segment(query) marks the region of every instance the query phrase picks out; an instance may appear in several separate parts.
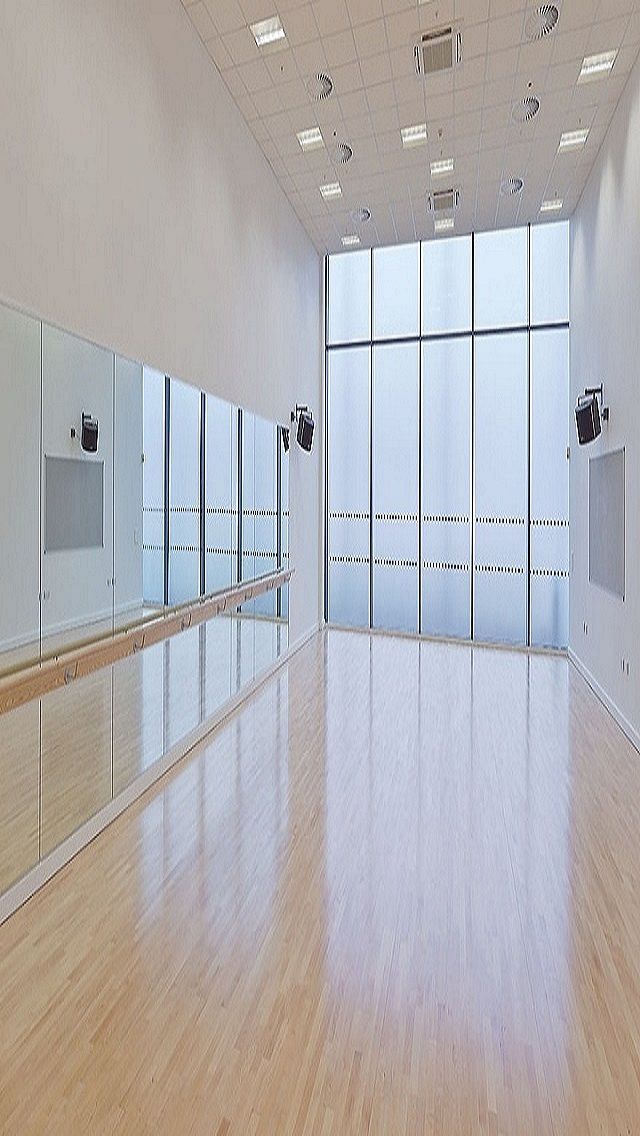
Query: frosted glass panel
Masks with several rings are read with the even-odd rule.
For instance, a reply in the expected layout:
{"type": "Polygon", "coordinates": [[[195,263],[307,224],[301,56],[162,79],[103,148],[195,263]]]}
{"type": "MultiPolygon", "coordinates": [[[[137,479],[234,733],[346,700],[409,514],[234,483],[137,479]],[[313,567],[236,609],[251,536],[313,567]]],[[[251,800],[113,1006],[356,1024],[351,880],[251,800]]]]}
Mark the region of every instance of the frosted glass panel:
{"type": "Polygon", "coordinates": [[[419,474],[419,344],[374,347],[373,364],[374,413],[373,418],[374,597],[373,617],[375,626],[408,631],[418,631],[418,496],[419,474]]]}
{"type": "Polygon", "coordinates": [[[369,340],[371,331],[371,255],[368,249],[364,251],[337,255],[329,258],[328,307],[328,343],[352,342],[359,340],[369,340]]]}
{"type": "Polygon", "coordinates": [[[472,303],[471,258],[472,237],[465,237],[423,242],[422,251],[422,333],[428,334],[471,330],[472,303]]]}
{"type": "Polygon", "coordinates": [[[528,319],[528,241],[527,228],[479,234],[475,237],[475,329],[484,329],[527,325],[528,319]]]}
{"type": "Polygon", "coordinates": [[[374,292],[374,338],[381,339],[419,334],[419,279],[420,265],[418,244],[373,250],[374,292]]]}
{"type": "Polygon", "coordinates": [[[329,620],[336,623],[363,626],[369,626],[369,542],[370,446],[369,383],[370,353],[368,347],[336,351],[329,356],[327,379],[328,383],[329,525],[329,620]]]}
{"type": "Polygon", "coordinates": [[[568,641],[569,513],[568,508],[569,494],[567,448],[569,441],[569,332],[563,328],[533,332],[531,341],[531,641],[533,645],[565,647],[568,641]]]}
{"type": "Polygon", "coordinates": [[[527,638],[526,598],[528,458],[528,337],[525,333],[482,337],[475,342],[475,506],[474,636],[482,640],[524,643],[527,638]]]}
{"type": "MultiPolygon", "coordinates": [[[[288,568],[289,564],[289,451],[285,452],[284,447],[281,442],[280,447],[281,476],[281,566],[288,568]]],[[[286,586],[280,589],[280,614],[283,619],[288,619],[289,588],[286,586]]]]}
{"type": "Polygon", "coordinates": [[[230,404],[210,395],[206,397],[205,492],[206,507],[205,522],[205,592],[209,593],[223,589],[236,582],[237,574],[237,409],[230,404]]]}
{"type": "Polygon", "coordinates": [[[165,415],[164,398],[165,378],[163,374],[146,367],[143,370],[143,450],[144,454],[143,473],[143,596],[146,605],[162,605],[164,601],[164,479],[165,415]]]}
{"type": "Polygon", "coordinates": [[[534,324],[568,321],[569,317],[569,222],[559,223],[533,227],[531,233],[531,318],[534,324]]]}
{"type": "Polygon", "coordinates": [[[471,462],[471,338],[429,342],[423,345],[423,393],[422,404],[423,438],[423,540],[422,631],[426,634],[468,638],[470,633],[470,552],[471,462]]]}
{"type": "Polygon", "coordinates": [[[197,598],[200,592],[200,556],[200,392],[195,388],[175,380],[170,381],[170,414],[169,561],[169,604],[177,604],[197,598]]]}

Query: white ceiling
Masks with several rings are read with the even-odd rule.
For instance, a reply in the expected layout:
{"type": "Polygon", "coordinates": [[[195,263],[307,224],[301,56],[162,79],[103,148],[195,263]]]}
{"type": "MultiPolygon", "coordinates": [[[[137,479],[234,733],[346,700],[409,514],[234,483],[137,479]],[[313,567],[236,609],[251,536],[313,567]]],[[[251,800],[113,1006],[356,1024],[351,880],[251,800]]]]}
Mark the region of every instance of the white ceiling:
{"type": "Polygon", "coordinates": [[[543,198],[564,198],[564,211],[553,218],[572,215],[640,48],[640,0],[554,0],[561,14],[555,32],[541,41],[530,43],[525,34],[526,19],[538,4],[512,0],[312,0],[182,0],[190,18],[299,217],[320,252],[341,250],[343,235],[358,232],[363,245],[389,244],[433,236],[433,219],[425,203],[430,188],[461,187],[461,203],[454,222],[458,234],[539,220],[543,198]],[[419,32],[453,21],[461,21],[463,61],[457,70],[422,80],[415,73],[412,45],[419,32]],[[616,63],[609,77],[577,86],[583,56],[618,49],[616,63]],[[248,25],[278,13],[287,41],[259,50],[248,25]],[[514,103],[528,94],[538,95],[542,108],[531,124],[516,125],[511,116],[514,103]],[[304,82],[320,70],[330,74],[335,89],[323,103],[312,102],[304,82]],[[589,141],[581,152],[557,154],[561,132],[589,126],[589,141]],[[427,121],[428,145],[402,150],[400,127],[427,121]],[[295,134],[318,124],[327,147],[303,154],[295,134]],[[347,166],[332,165],[329,148],[334,137],[351,145],[354,156],[347,166]],[[430,161],[442,156],[455,158],[455,175],[431,182],[430,161]],[[501,181],[510,175],[524,178],[524,190],[511,199],[500,194],[501,181]],[[340,180],[344,196],[325,203],[318,186],[340,180]],[[371,221],[358,225],[350,213],[363,205],[371,209],[371,221]]]}

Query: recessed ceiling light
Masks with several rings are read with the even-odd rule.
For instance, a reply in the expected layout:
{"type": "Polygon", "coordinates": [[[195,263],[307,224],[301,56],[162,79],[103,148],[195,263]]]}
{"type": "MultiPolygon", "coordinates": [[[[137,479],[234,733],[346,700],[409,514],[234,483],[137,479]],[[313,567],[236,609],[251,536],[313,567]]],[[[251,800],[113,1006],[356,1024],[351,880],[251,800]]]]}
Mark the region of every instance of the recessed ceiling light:
{"type": "Polygon", "coordinates": [[[426,143],[427,139],[427,127],[425,122],[418,124],[401,128],[401,132],[402,144],[404,148],[411,148],[426,143]]]}
{"type": "Polygon", "coordinates": [[[614,50],[584,58],[578,81],[580,83],[586,82],[604,77],[606,74],[610,73],[614,65],[618,52],[614,50]]]}
{"type": "Polygon", "coordinates": [[[334,182],[320,186],[320,193],[325,200],[329,200],[338,198],[342,196],[342,189],[339,182],[334,182]]]}
{"type": "Polygon", "coordinates": [[[324,146],[324,141],[319,127],[314,127],[297,133],[297,138],[301,148],[305,151],[315,150],[324,146]]]}
{"type": "Polygon", "coordinates": [[[350,216],[355,224],[363,224],[367,222],[371,219],[371,210],[367,207],[362,206],[355,209],[350,212],[350,216]]]}
{"type": "Polygon", "coordinates": [[[446,218],[436,218],[434,225],[434,229],[435,233],[451,232],[454,228],[454,219],[450,217],[446,218]]]}
{"type": "Polygon", "coordinates": [[[336,162],[343,165],[347,164],[353,158],[353,150],[351,146],[344,142],[336,142],[333,148],[333,157],[336,162]]]}
{"type": "Polygon", "coordinates": [[[583,148],[588,137],[589,131],[587,128],[574,131],[566,132],[562,134],[559,146],[559,152],[563,152],[575,150],[583,148]]]}
{"type": "Polygon", "coordinates": [[[432,179],[434,177],[446,176],[454,172],[455,165],[453,158],[449,158],[432,161],[430,166],[432,179]]]}
{"type": "Polygon", "coordinates": [[[543,201],[540,210],[541,213],[552,213],[561,211],[563,207],[563,199],[559,198],[556,198],[543,201]]]}
{"type": "Polygon", "coordinates": [[[258,47],[263,47],[285,39],[285,31],[279,18],[277,15],[250,25],[250,29],[258,47]]]}
{"type": "Polygon", "coordinates": [[[360,237],[356,234],[350,234],[342,237],[342,245],[345,247],[352,247],[356,246],[360,244],[360,237]]]}

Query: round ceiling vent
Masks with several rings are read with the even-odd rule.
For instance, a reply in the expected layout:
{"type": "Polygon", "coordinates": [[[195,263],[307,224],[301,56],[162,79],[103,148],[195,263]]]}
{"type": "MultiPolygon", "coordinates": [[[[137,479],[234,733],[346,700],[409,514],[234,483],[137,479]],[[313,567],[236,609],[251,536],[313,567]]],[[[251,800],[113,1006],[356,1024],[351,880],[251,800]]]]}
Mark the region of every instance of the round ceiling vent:
{"type": "Polygon", "coordinates": [[[545,4],[537,7],[529,16],[526,22],[525,29],[527,38],[531,41],[537,41],[542,39],[551,34],[557,25],[559,18],[559,12],[558,7],[554,4],[545,4]]]}
{"type": "Polygon", "coordinates": [[[347,143],[341,142],[337,142],[334,147],[334,157],[336,162],[340,164],[346,164],[353,158],[353,150],[347,143]]]}
{"type": "Polygon", "coordinates": [[[321,102],[327,99],[333,93],[333,83],[329,75],[323,72],[319,72],[309,78],[306,85],[308,93],[313,101],[321,102]]]}
{"type": "Polygon", "coordinates": [[[504,179],[501,185],[501,193],[506,197],[518,195],[522,190],[524,185],[523,179],[518,177],[509,177],[504,179]]]}
{"type": "Polygon", "coordinates": [[[540,108],[540,100],[535,96],[528,96],[515,104],[512,110],[512,117],[515,122],[521,124],[527,123],[533,120],[539,112],[540,108]]]}
{"type": "Polygon", "coordinates": [[[352,220],[355,224],[363,224],[367,222],[371,219],[371,212],[369,208],[365,207],[360,207],[351,211],[350,216],[352,220]]]}

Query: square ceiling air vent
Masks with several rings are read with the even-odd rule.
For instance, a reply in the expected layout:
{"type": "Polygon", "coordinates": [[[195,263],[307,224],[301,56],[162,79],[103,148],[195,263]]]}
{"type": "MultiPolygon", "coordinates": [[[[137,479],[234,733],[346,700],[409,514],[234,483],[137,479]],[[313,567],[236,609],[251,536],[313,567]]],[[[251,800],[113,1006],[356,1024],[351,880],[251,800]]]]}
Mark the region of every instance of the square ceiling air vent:
{"type": "Polygon", "coordinates": [[[424,77],[451,70],[460,64],[462,59],[462,39],[460,30],[451,25],[429,32],[423,33],[420,38],[414,45],[415,66],[417,74],[424,77]]]}
{"type": "Polygon", "coordinates": [[[457,209],[460,201],[460,190],[455,188],[429,193],[427,200],[429,210],[437,215],[447,212],[450,213],[457,209]]]}

